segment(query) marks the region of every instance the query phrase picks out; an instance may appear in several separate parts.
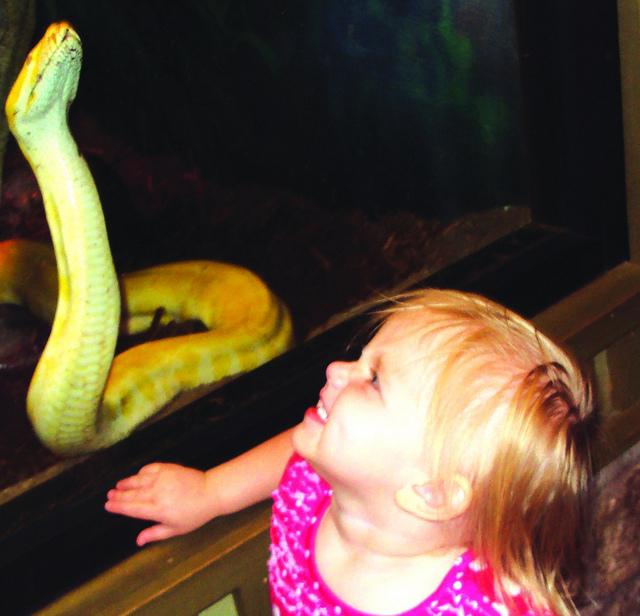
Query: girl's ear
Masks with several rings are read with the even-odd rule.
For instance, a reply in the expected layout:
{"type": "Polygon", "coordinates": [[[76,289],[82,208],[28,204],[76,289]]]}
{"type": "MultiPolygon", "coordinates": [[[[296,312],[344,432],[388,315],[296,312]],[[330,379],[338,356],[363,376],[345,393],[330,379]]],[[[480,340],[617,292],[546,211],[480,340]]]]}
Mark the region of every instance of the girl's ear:
{"type": "Polygon", "coordinates": [[[402,509],[427,521],[440,522],[451,520],[465,513],[469,507],[472,496],[472,488],[469,481],[461,475],[455,474],[452,478],[447,480],[429,481],[420,485],[407,485],[399,489],[395,495],[395,501],[402,509]]]}

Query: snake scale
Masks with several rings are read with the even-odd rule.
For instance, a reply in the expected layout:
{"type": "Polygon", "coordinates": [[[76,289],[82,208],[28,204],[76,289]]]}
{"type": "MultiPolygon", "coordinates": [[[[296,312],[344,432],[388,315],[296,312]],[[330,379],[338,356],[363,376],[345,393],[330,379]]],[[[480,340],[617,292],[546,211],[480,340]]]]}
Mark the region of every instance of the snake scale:
{"type": "Polygon", "coordinates": [[[292,340],[292,324],[286,307],[255,274],[241,267],[220,262],[194,261],[162,265],[116,277],[100,201],[91,173],[69,131],[66,113],[75,96],[81,67],[82,49],[79,37],[68,23],[53,23],[29,55],[5,103],[9,127],[36,176],[42,195],[54,248],[18,238],[0,243],[0,301],[23,304],[38,316],[52,321],[51,333],[31,381],[27,398],[27,412],[36,433],[44,445],[60,455],[76,455],[104,448],[120,440],[183,391],[255,368],[288,348],[292,340]],[[145,343],[113,357],[119,329],[133,334],[149,327],[160,308],[163,321],[200,319],[208,331],[145,343]]]}

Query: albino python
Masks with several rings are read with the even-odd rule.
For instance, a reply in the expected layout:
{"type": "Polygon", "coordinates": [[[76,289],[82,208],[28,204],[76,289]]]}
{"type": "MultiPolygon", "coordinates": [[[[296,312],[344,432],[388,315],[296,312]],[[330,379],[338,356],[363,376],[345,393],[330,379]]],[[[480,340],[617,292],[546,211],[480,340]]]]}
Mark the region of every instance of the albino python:
{"type": "Polygon", "coordinates": [[[7,100],[6,111],[10,129],[37,177],[56,254],[47,246],[24,240],[10,240],[0,244],[0,302],[22,303],[41,318],[53,319],[51,333],[31,382],[27,398],[28,414],[38,437],[48,448],[64,456],[94,451],[119,441],[176,396],[179,392],[254,368],[287,349],[291,342],[292,328],[288,310],[255,274],[238,266],[217,262],[197,261],[163,265],[121,276],[120,285],[112,262],[100,201],[90,172],[69,131],[66,114],[77,90],[82,51],[79,37],[67,23],[53,24],[27,58],[7,100]],[[145,343],[113,357],[119,328],[131,334],[148,328],[159,308],[163,310],[163,321],[198,319],[209,329],[205,332],[145,343]],[[121,285],[123,322],[120,326],[121,303],[119,288],[121,285]]]}

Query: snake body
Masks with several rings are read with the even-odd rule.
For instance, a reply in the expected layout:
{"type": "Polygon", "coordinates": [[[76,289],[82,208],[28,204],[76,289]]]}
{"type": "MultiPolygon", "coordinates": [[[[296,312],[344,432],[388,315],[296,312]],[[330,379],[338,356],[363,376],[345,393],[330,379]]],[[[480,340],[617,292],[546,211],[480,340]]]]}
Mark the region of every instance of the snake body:
{"type": "Polygon", "coordinates": [[[78,36],[68,23],[52,24],[28,57],[5,103],[9,127],[35,174],[41,190],[56,257],[49,248],[27,240],[10,240],[0,244],[0,301],[23,303],[39,316],[53,320],[51,333],[33,376],[27,398],[27,411],[37,436],[48,448],[64,456],[96,451],[122,439],[182,391],[254,368],[285,350],[291,344],[292,326],[287,309],[257,275],[241,267],[220,262],[196,261],[157,266],[117,278],[112,261],[100,200],[91,174],[74,141],[67,124],[67,111],[76,94],[83,50],[78,36]],[[132,348],[113,358],[119,328],[133,334],[148,327],[160,308],[165,320],[200,319],[207,328],[206,332],[146,343],[132,348]]]}

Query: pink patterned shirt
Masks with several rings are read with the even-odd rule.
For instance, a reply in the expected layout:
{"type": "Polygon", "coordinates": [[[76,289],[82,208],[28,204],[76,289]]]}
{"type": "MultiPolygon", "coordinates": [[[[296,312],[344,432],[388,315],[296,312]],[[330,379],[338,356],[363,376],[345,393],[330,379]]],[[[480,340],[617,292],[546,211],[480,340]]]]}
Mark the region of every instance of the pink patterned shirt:
{"type": "MultiPolygon", "coordinates": [[[[324,582],[316,566],[314,546],[318,526],[331,501],[331,488],[302,457],[294,454],[288,464],[280,484],[273,494],[274,501],[271,530],[271,556],[269,560],[269,576],[274,616],[294,615],[299,616],[372,616],[351,607],[339,599],[324,582]]],[[[458,558],[437,589],[417,606],[397,616],[425,616],[507,616],[510,611],[491,594],[491,570],[479,562],[469,551],[458,558]]],[[[521,608],[511,616],[536,616],[537,612],[527,609],[524,601],[520,600],[521,608]]]]}

